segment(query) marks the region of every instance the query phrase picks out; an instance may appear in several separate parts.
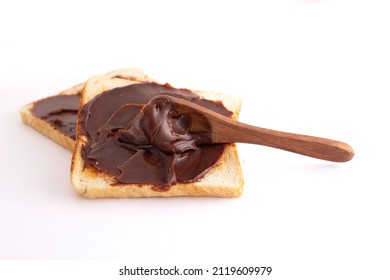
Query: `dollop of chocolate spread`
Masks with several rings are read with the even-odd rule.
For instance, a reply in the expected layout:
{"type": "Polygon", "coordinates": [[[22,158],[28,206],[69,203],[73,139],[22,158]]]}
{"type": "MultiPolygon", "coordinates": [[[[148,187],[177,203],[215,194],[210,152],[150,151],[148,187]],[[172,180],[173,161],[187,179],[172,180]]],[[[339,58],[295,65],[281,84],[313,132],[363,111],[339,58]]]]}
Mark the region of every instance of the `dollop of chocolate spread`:
{"type": "Polygon", "coordinates": [[[80,132],[87,136],[87,141],[82,149],[82,155],[86,166],[92,166],[100,171],[113,175],[116,179],[116,183],[152,184],[155,191],[168,191],[173,184],[195,182],[206,174],[208,170],[216,164],[223,153],[226,144],[197,144],[208,142],[204,140],[210,137],[211,131],[198,131],[194,134],[190,129],[192,121],[191,114],[179,112],[175,109],[175,104],[170,101],[169,96],[185,99],[231,118],[232,113],[225,108],[222,103],[204,99],[187,89],[177,89],[167,84],[163,85],[155,83],[140,83],[110,90],[99,95],[82,107],[81,114],[80,132]]]}
{"type": "Polygon", "coordinates": [[[204,116],[201,130],[191,130],[193,123],[194,112],[185,111],[167,95],[159,95],[150,100],[148,104],[144,105],[140,112],[129,129],[121,132],[124,137],[131,143],[142,145],[153,145],[165,153],[170,154],[181,154],[187,151],[198,149],[198,144],[211,143],[211,127],[204,116]]]}
{"type": "Polygon", "coordinates": [[[79,108],[80,100],[80,94],[74,94],[70,95],[59,95],[53,96],[34,102],[32,107],[30,111],[33,115],[49,123],[53,127],[74,140],[76,139],[76,129],[77,117],[79,108]]]}

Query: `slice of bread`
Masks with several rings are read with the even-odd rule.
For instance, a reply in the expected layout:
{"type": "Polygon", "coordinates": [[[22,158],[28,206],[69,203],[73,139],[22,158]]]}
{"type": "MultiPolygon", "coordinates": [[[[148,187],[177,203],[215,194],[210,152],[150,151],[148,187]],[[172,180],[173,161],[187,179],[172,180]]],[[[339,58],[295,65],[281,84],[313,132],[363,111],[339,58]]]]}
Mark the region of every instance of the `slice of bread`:
{"type": "MultiPolygon", "coordinates": [[[[87,136],[82,133],[81,124],[83,121],[80,113],[79,116],[77,130],[76,144],[72,159],[71,172],[71,181],[76,191],[85,197],[90,198],[102,198],[106,197],[115,198],[142,197],[149,197],[160,196],[164,197],[181,196],[202,196],[225,197],[235,197],[240,196],[243,190],[243,177],[239,159],[235,144],[227,144],[221,157],[215,165],[200,179],[193,183],[179,183],[175,184],[167,191],[155,191],[152,184],[115,184],[115,178],[107,173],[100,172],[92,166],[84,166],[84,160],[82,154],[82,149],[87,140],[87,136]]],[[[105,91],[118,87],[126,86],[138,82],[121,79],[112,79],[102,76],[96,76],[87,81],[84,87],[81,99],[81,106],[85,105],[96,96],[105,91]]],[[[241,108],[241,101],[233,96],[220,93],[197,91],[191,91],[202,97],[211,100],[215,100],[222,101],[224,106],[233,113],[232,118],[237,119],[241,108]]]]}
{"type": "MultiPolygon", "coordinates": [[[[21,107],[20,114],[22,119],[24,123],[32,127],[55,142],[59,144],[72,151],[73,151],[75,144],[75,140],[58,130],[47,121],[38,117],[34,115],[31,111],[35,103],[34,102],[21,107]]],[[[136,69],[130,68],[123,69],[119,69],[108,73],[103,76],[110,78],[120,78],[132,81],[146,82],[149,81],[156,81],[150,78],[144,73],[136,69]]],[[[84,83],[81,83],[59,93],[58,95],[72,95],[81,94],[82,90],[84,86],[84,83]]]]}

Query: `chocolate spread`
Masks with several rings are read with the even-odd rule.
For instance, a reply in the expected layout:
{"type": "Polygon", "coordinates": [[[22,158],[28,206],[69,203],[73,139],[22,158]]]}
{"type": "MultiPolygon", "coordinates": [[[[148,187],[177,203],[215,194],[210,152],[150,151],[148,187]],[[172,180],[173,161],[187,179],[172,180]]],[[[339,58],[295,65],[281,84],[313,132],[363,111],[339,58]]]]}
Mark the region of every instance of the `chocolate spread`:
{"type": "Polygon", "coordinates": [[[84,106],[81,111],[81,133],[87,136],[87,140],[82,150],[85,166],[92,166],[101,171],[113,175],[116,179],[116,183],[153,184],[154,191],[166,191],[173,185],[177,183],[188,183],[196,181],[218,162],[225,148],[224,144],[198,144],[205,143],[204,139],[208,137],[211,131],[204,131],[193,133],[189,130],[191,122],[191,114],[177,112],[168,96],[185,99],[229,117],[233,114],[220,103],[204,99],[187,89],[176,89],[168,84],[162,85],[155,83],[141,83],[113,89],[105,92],[97,96],[84,106]]]}
{"type": "Polygon", "coordinates": [[[46,98],[38,101],[34,103],[30,111],[35,116],[41,119],[46,121],[53,127],[74,140],[75,140],[77,117],[80,101],[80,94],[74,94],[72,95],[58,95],[46,98]]]}
{"type": "MultiPolygon", "coordinates": [[[[81,90],[75,94],[67,95],[57,95],[53,96],[34,102],[33,106],[30,110],[34,116],[46,121],[54,128],[74,140],[76,139],[76,130],[77,118],[80,102],[81,90]]],[[[119,78],[134,81],[138,78],[131,76],[116,75],[111,78],[119,78]]]]}

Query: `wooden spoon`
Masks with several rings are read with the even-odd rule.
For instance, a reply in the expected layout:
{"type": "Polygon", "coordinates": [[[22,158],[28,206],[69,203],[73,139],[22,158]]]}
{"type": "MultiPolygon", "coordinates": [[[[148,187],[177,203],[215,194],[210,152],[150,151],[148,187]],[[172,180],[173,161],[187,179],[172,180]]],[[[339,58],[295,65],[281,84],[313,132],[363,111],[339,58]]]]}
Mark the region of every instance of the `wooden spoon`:
{"type": "Polygon", "coordinates": [[[262,128],[250,125],[236,121],[193,103],[182,99],[171,97],[163,96],[175,103],[174,108],[176,111],[190,113],[192,117],[192,121],[190,131],[211,131],[211,143],[231,143],[236,142],[262,145],[292,152],[320,159],[337,162],[346,162],[352,159],[354,155],[352,147],[345,143],[339,141],[317,137],[297,134],[284,132],[262,128]]]}

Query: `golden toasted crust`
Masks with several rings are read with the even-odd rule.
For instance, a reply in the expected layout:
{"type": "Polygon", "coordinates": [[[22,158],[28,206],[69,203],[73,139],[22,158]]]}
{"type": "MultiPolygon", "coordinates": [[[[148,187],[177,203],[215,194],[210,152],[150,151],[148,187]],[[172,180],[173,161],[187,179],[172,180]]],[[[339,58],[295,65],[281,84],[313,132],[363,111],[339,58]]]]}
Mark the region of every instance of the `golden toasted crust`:
{"type": "MultiPolygon", "coordinates": [[[[147,184],[122,184],[113,186],[114,178],[106,173],[100,172],[93,167],[84,167],[84,162],[81,152],[83,146],[87,140],[86,136],[81,133],[80,128],[80,114],[79,116],[76,146],[73,153],[71,171],[71,181],[76,191],[85,197],[90,198],[101,198],[105,197],[116,198],[143,197],[150,197],[159,196],[163,197],[182,196],[203,196],[226,197],[235,197],[240,196],[243,190],[243,179],[240,162],[236,148],[234,144],[227,145],[222,156],[214,167],[208,171],[206,175],[198,181],[193,183],[181,183],[173,185],[168,191],[161,192],[153,190],[153,185],[147,184]]],[[[87,81],[84,87],[81,100],[81,105],[84,105],[97,95],[112,88],[126,86],[137,82],[120,79],[109,79],[103,76],[96,76],[87,81]]],[[[241,108],[241,103],[239,99],[229,95],[218,93],[196,91],[196,93],[205,98],[212,100],[221,100],[227,109],[233,112],[233,118],[237,119],[239,113],[241,108]]]]}
{"type": "MultiPolygon", "coordinates": [[[[56,129],[47,122],[39,118],[34,116],[30,111],[34,104],[35,103],[31,103],[26,105],[21,108],[20,113],[22,120],[26,125],[30,126],[51,139],[55,142],[63,146],[73,152],[75,145],[75,141],[71,138],[56,129]]],[[[147,82],[156,81],[149,77],[144,73],[136,69],[130,68],[126,68],[113,71],[103,75],[108,78],[120,77],[131,81],[147,82]]],[[[58,95],[71,95],[81,93],[85,83],[81,83],[59,93],[58,95]]]]}

